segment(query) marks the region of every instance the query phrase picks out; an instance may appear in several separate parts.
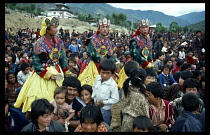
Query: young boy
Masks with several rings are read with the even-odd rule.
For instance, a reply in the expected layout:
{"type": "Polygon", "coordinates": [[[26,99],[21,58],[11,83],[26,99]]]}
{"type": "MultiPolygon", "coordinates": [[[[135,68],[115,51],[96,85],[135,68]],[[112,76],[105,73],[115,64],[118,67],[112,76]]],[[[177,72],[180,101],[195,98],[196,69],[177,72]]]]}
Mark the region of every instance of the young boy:
{"type": "Polygon", "coordinates": [[[145,87],[146,86],[150,83],[152,82],[156,82],[157,80],[157,75],[154,70],[153,68],[147,68],[145,69],[146,73],[146,78],[144,82],[145,87]]]}
{"type": "MultiPolygon", "coordinates": [[[[200,84],[199,86],[199,81],[197,79],[189,78],[185,80],[183,84],[184,93],[187,93],[192,92],[197,95],[198,95],[199,88],[200,84]]],[[[180,98],[177,98],[169,103],[173,104],[172,105],[174,112],[174,119],[176,120],[177,117],[182,113],[183,109],[183,106],[182,108],[181,103],[182,97],[178,97],[180,98]]],[[[205,106],[202,100],[200,99],[199,98],[200,103],[200,107],[197,111],[200,113],[203,113],[201,112],[205,111],[204,105],[205,106]]]]}
{"type": "Polygon", "coordinates": [[[167,131],[170,127],[171,123],[171,119],[173,122],[173,110],[171,105],[169,101],[162,99],[163,97],[163,88],[159,82],[152,82],[148,84],[146,88],[146,93],[148,96],[148,101],[150,105],[149,106],[149,114],[151,121],[152,119],[153,126],[157,127],[157,129],[162,131],[163,132],[167,132],[167,131]]]}
{"type": "Polygon", "coordinates": [[[29,60],[26,58],[28,57],[26,52],[24,51],[23,50],[20,54],[20,58],[21,56],[20,60],[20,64],[26,62],[24,63],[29,63],[29,60]]]}
{"type": "Polygon", "coordinates": [[[17,80],[20,85],[23,85],[28,77],[29,77],[30,73],[30,68],[29,64],[24,62],[25,63],[21,63],[20,66],[21,71],[18,72],[17,76],[17,80]]]}
{"type": "Polygon", "coordinates": [[[72,53],[77,52],[79,52],[79,48],[77,44],[76,45],[77,40],[74,38],[71,39],[71,44],[68,49],[69,50],[73,51],[72,52],[72,53]]]}
{"type": "Polygon", "coordinates": [[[112,77],[112,76],[114,73],[116,66],[114,61],[109,59],[106,59],[101,62],[99,66],[100,70],[100,75],[97,76],[93,86],[93,90],[92,97],[94,100],[95,104],[97,104],[100,108],[101,106],[101,111],[103,116],[104,122],[108,124],[110,127],[112,115],[111,112],[112,104],[115,104],[119,102],[119,97],[118,88],[116,83],[112,77]]]}
{"type": "Polygon", "coordinates": [[[156,58],[156,61],[154,62],[154,66],[156,70],[157,74],[161,73],[161,69],[163,66],[163,62],[162,62],[164,59],[164,53],[160,51],[156,52],[156,56],[155,54],[156,58]]]}
{"type": "Polygon", "coordinates": [[[146,116],[139,116],[135,118],[133,122],[133,132],[152,132],[153,131],[153,127],[152,122],[150,118],[146,116]]]}
{"type": "Polygon", "coordinates": [[[197,114],[196,111],[199,107],[200,102],[198,97],[195,93],[191,92],[187,93],[182,97],[181,104],[184,109],[180,115],[177,118],[175,122],[172,126],[170,130],[170,132],[202,132],[202,126],[197,116],[195,115],[197,114]]]}

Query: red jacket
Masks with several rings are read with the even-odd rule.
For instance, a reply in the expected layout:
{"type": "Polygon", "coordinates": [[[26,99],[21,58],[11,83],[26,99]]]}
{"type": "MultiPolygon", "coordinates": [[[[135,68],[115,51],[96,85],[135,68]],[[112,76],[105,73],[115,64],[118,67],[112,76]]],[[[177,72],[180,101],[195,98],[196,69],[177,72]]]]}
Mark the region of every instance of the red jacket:
{"type": "MultiPolygon", "coordinates": [[[[173,111],[172,106],[169,101],[162,99],[164,102],[166,107],[165,110],[165,119],[163,124],[166,124],[169,129],[171,127],[171,123],[170,125],[168,118],[169,120],[169,117],[171,117],[173,121],[173,111]]],[[[154,111],[150,106],[149,108],[149,115],[152,120],[153,113],[154,115],[154,111]]]]}

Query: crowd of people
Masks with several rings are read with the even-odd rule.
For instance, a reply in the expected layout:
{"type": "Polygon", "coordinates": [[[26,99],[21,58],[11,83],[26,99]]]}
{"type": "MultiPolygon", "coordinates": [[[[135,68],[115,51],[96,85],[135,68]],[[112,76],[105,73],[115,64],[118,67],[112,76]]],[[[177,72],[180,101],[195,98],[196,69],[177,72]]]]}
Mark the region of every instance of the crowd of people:
{"type": "Polygon", "coordinates": [[[110,20],[107,19],[99,20],[97,32],[92,30],[80,32],[59,29],[59,20],[54,17],[46,17],[42,23],[42,28],[35,31],[28,28],[20,29],[16,32],[9,28],[5,28],[5,132],[111,132],[112,112],[111,110],[113,105],[120,102],[121,106],[120,115],[121,123],[121,132],[205,132],[205,106],[206,102],[205,79],[205,33],[200,31],[192,32],[182,32],[178,33],[168,32],[163,33],[150,31],[149,24],[149,20],[141,19],[138,25],[138,29],[134,32],[120,33],[117,31],[109,32],[110,20]]]}

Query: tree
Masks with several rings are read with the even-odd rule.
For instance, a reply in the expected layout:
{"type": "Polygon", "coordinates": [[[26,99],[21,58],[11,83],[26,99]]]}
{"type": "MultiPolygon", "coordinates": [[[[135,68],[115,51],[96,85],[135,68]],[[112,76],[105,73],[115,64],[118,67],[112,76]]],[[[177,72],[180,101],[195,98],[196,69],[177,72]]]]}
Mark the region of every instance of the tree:
{"type": "Polygon", "coordinates": [[[172,22],[170,25],[170,29],[169,27],[170,31],[177,33],[180,28],[179,27],[177,22],[172,22]]]}
{"type": "Polygon", "coordinates": [[[189,30],[190,29],[186,26],[184,26],[183,29],[184,33],[188,32],[189,30]]]}
{"type": "Polygon", "coordinates": [[[122,13],[118,14],[118,17],[119,23],[121,26],[122,27],[127,19],[127,18],[126,14],[122,13]]]}

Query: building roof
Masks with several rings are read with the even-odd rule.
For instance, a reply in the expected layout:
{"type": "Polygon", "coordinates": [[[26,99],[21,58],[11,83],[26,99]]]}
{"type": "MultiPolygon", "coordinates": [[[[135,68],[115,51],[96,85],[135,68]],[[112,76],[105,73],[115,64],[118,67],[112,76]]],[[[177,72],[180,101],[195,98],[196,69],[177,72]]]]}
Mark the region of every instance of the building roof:
{"type": "Polygon", "coordinates": [[[67,6],[66,5],[66,4],[59,3],[55,3],[56,6],[62,6],[68,9],[71,9],[67,6]]]}
{"type": "Polygon", "coordinates": [[[47,11],[65,11],[70,13],[73,14],[72,12],[66,9],[58,9],[52,8],[47,11]]]}

